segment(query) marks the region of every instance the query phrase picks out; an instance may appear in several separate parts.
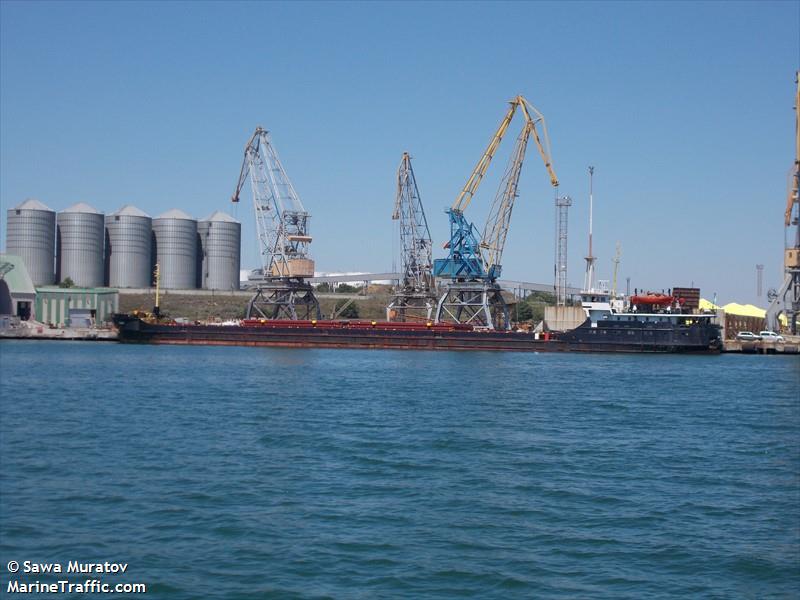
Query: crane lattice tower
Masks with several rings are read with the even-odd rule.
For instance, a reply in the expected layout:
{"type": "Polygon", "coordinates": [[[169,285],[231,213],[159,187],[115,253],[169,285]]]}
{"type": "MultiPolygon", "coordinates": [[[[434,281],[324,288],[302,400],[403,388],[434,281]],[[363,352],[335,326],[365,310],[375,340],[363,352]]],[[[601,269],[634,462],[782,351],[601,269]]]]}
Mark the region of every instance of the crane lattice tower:
{"type": "Polygon", "coordinates": [[[411,156],[406,152],[402,157],[397,176],[397,189],[392,219],[398,221],[400,231],[402,279],[395,290],[387,307],[387,320],[398,321],[430,319],[436,298],[432,269],[432,241],[411,162],[411,156]]]}

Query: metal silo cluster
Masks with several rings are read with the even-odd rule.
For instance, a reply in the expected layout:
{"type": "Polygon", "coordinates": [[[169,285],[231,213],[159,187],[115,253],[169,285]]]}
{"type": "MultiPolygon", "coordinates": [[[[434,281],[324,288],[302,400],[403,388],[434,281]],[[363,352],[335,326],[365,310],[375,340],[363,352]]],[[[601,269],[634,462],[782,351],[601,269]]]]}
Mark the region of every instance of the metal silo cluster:
{"type": "Polygon", "coordinates": [[[200,283],[204,289],[221,290],[237,290],[239,286],[240,254],[241,242],[241,224],[230,216],[220,211],[216,211],[208,217],[198,222],[198,233],[202,258],[200,283]]]}
{"type": "Polygon", "coordinates": [[[153,275],[155,264],[159,265],[161,287],[165,289],[195,289],[236,290],[239,286],[241,224],[228,215],[218,211],[199,222],[180,210],[173,209],[153,218],[131,204],[107,215],[84,203],[75,204],[57,214],[38,200],[29,199],[8,211],[6,251],[23,259],[35,286],[44,286],[71,280],[76,287],[150,288],[154,283],[153,275]]]}

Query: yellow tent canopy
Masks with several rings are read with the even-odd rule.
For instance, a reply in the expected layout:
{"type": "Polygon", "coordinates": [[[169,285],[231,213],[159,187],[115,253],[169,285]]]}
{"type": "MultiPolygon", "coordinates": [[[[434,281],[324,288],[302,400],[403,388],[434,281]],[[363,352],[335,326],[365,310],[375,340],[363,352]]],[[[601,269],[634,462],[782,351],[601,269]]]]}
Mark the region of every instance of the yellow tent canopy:
{"type": "Polygon", "coordinates": [[[722,307],[726,314],[730,314],[750,317],[765,318],[767,311],[751,304],[744,304],[744,305],[733,302],[728,304],[727,304],[722,307]]]}
{"type": "MultiPolygon", "coordinates": [[[[707,300],[701,298],[699,302],[699,308],[702,310],[723,310],[725,314],[750,317],[762,318],[766,318],[766,310],[751,304],[741,304],[732,302],[720,307],[707,300]]],[[[787,325],[787,319],[785,315],[781,314],[779,318],[780,323],[785,326],[787,325]]]]}
{"type": "Polygon", "coordinates": [[[705,299],[701,298],[699,301],[699,310],[719,310],[722,308],[705,299]]]}

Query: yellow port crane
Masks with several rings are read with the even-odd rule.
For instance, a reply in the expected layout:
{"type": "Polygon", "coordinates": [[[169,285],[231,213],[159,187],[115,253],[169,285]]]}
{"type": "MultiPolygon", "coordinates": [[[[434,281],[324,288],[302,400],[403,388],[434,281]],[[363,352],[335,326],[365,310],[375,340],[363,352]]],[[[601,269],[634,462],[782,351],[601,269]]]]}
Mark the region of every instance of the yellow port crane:
{"type": "Polygon", "coordinates": [[[451,279],[437,306],[436,322],[452,321],[490,327],[509,328],[507,307],[495,282],[501,273],[502,255],[510,224],[511,213],[517,196],[519,178],[529,138],[533,138],[548,173],[552,187],[560,185],[552,166],[549,137],[543,115],[522,96],[518,95],[510,101],[505,115],[490,142],[452,206],[447,212],[450,223],[450,239],[444,246],[448,251],[448,258],[434,260],[434,276],[451,279]],[[518,109],[524,117],[524,124],[492,205],[483,232],[479,234],[473,223],[467,220],[464,215],[477,191],[500,144],[518,109]]]}
{"type": "Polygon", "coordinates": [[[792,334],[798,334],[798,319],[800,319],[800,71],[796,71],[795,107],[795,157],[791,173],[791,179],[784,217],[786,247],[784,253],[784,279],[779,291],[771,290],[767,293],[770,301],[766,314],[767,327],[773,331],[778,331],[782,314],[786,317],[788,326],[792,334]]]}

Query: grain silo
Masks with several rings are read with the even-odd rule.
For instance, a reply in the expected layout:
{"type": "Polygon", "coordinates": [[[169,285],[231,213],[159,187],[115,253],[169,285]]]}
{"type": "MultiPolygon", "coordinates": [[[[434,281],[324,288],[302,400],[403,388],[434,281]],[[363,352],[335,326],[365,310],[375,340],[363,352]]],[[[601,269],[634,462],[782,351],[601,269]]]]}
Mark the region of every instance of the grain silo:
{"type": "Polygon", "coordinates": [[[224,290],[238,290],[240,273],[241,224],[228,214],[216,210],[207,218],[198,222],[198,231],[202,254],[201,275],[201,281],[203,289],[224,290]]]}
{"type": "Polygon", "coordinates": [[[160,273],[160,285],[165,289],[193,289],[197,287],[197,273],[198,253],[197,240],[198,236],[197,221],[179,209],[172,209],[153,219],[153,230],[160,273]]]}
{"type": "Polygon", "coordinates": [[[56,243],[56,282],[62,282],[69,278],[77,287],[101,287],[104,283],[104,215],[86,203],[77,203],[58,213],[56,220],[57,224],[56,243]]]}
{"type": "Polygon", "coordinates": [[[134,206],[126,205],[117,211],[106,216],[105,220],[106,238],[106,255],[107,285],[117,288],[149,288],[152,281],[152,220],[150,216],[134,206]]]}
{"type": "Polygon", "coordinates": [[[6,249],[7,254],[21,256],[34,285],[50,285],[54,283],[55,277],[54,263],[55,257],[55,227],[56,215],[54,211],[36,199],[28,199],[15,207],[7,211],[7,226],[6,249]]]}

